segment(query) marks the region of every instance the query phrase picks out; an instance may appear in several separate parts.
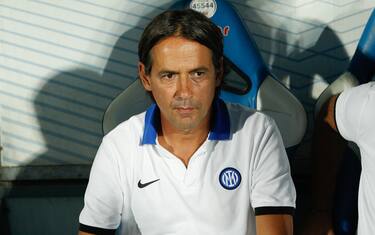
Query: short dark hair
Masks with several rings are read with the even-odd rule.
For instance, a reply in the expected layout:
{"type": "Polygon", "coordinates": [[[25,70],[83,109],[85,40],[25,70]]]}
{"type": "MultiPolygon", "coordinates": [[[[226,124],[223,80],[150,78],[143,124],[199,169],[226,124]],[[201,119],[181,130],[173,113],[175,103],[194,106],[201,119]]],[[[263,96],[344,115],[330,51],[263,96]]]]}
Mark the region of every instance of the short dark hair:
{"type": "Polygon", "coordinates": [[[204,15],[191,9],[186,9],[184,10],[168,10],[155,17],[146,27],[141,37],[138,47],[138,51],[139,61],[145,65],[145,74],[150,74],[152,67],[151,49],[160,41],[171,36],[179,36],[199,43],[210,49],[212,53],[212,61],[216,72],[221,71],[222,62],[221,61],[223,57],[223,37],[219,28],[204,15]]]}

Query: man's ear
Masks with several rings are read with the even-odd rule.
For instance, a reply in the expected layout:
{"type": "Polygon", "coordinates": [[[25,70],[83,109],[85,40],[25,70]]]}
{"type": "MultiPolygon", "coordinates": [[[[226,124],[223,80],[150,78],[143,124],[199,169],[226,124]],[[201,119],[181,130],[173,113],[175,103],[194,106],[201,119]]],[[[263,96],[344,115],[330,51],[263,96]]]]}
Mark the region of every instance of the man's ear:
{"type": "Polygon", "coordinates": [[[151,86],[150,75],[148,75],[146,74],[145,65],[141,62],[139,62],[138,65],[138,71],[139,77],[145,90],[150,91],[151,91],[151,86]]]}
{"type": "Polygon", "coordinates": [[[221,57],[220,62],[220,67],[217,73],[216,80],[216,87],[219,87],[221,84],[223,79],[224,73],[224,62],[223,57],[221,57]]]}

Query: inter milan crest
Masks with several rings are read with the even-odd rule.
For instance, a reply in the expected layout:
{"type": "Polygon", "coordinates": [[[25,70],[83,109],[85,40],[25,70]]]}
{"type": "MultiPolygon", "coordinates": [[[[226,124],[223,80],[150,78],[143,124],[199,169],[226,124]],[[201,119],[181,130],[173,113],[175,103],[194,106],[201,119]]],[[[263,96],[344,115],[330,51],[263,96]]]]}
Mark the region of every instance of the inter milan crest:
{"type": "Polygon", "coordinates": [[[226,189],[228,190],[232,190],[236,188],[240,185],[241,181],[241,176],[240,172],[236,169],[231,167],[229,167],[222,170],[219,176],[219,181],[222,186],[226,189]]]}

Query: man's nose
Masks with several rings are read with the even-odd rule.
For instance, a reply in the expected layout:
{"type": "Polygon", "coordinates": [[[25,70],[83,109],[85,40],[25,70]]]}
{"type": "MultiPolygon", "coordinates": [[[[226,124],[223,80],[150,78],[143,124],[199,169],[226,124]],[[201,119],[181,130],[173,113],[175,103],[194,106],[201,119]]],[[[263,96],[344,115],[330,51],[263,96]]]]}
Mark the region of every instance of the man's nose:
{"type": "Polygon", "coordinates": [[[176,85],[176,95],[180,97],[185,98],[190,97],[192,94],[192,82],[187,75],[182,75],[184,76],[180,76],[176,85]]]}

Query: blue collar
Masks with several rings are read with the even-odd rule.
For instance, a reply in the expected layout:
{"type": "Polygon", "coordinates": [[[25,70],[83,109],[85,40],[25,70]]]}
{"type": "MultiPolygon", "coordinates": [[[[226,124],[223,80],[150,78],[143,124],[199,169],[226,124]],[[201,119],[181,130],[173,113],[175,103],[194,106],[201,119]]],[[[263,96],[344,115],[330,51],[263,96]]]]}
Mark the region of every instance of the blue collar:
{"type": "MultiPolygon", "coordinates": [[[[209,133],[208,140],[226,140],[230,139],[230,124],[229,113],[227,109],[226,104],[220,99],[215,99],[213,103],[214,107],[213,126],[209,133]]],[[[147,109],[145,117],[144,129],[143,138],[141,144],[156,144],[157,132],[160,126],[160,111],[157,105],[154,103],[147,109]]]]}

